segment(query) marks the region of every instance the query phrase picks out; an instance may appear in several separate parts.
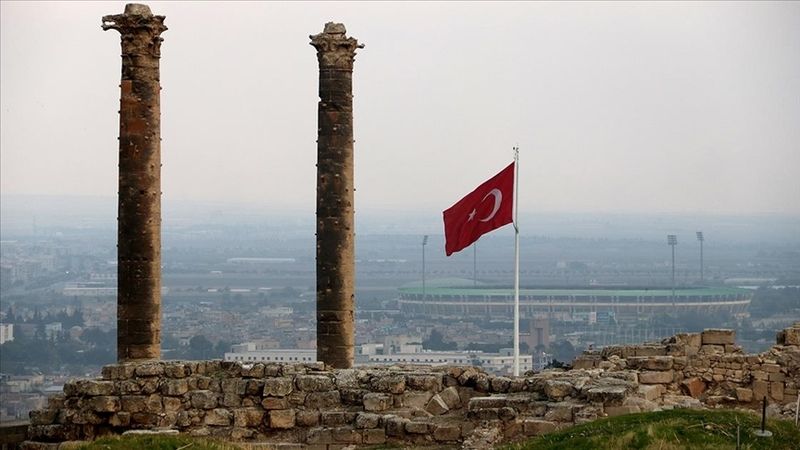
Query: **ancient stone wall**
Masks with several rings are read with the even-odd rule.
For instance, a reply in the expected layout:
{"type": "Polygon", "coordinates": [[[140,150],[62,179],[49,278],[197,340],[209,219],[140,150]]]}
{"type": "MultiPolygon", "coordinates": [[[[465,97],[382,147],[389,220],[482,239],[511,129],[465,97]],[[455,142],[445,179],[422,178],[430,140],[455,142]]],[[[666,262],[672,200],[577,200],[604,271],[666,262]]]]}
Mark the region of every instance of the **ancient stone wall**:
{"type": "Polygon", "coordinates": [[[514,378],[490,375],[474,367],[393,366],[332,370],[322,364],[272,364],[213,361],[192,362],[174,361],[127,363],[105,366],[101,379],[69,381],[62,395],[51,398],[46,409],[32,413],[29,434],[31,449],[49,442],[93,439],[102,435],[133,430],[171,429],[197,436],[212,436],[228,440],[301,445],[310,449],[339,448],[347,445],[398,444],[460,444],[466,447],[485,448],[495,443],[540,434],[605,416],[678,407],[729,406],[755,406],[762,393],[769,396],[775,414],[793,408],[800,379],[800,324],[782,333],[780,344],[760,355],[744,355],[734,343],[731,330],[708,330],[703,333],[678,335],[659,344],[609,348],[578,357],[573,370],[550,370],[514,378]]]}

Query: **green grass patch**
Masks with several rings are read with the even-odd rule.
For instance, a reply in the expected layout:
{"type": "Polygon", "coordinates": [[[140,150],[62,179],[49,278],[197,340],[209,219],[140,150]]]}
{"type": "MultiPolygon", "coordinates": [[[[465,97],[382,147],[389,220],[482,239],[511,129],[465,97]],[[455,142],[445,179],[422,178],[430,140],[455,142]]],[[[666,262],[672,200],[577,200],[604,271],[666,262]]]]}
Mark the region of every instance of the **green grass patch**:
{"type": "Polygon", "coordinates": [[[124,436],[112,436],[101,438],[84,446],[80,447],[80,450],[199,450],[240,450],[242,448],[229,443],[225,443],[203,438],[199,438],[182,435],[128,435],[124,436]]]}
{"type": "Polygon", "coordinates": [[[724,410],[698,410],[676,409],[665,411],[627,415],[610,418],[605,418],[503,447],[506,450],[617,450],[621,449],[662,450],[693,449],[711,450],[736,449],[738,426],[741,450],[800,450],[800,431],[793,422],[782,420],[768,420],[766,429],[774,434],[769,439],[755,436],[754,431],[760,428],[760,417],[752,413],[724,410]]]}

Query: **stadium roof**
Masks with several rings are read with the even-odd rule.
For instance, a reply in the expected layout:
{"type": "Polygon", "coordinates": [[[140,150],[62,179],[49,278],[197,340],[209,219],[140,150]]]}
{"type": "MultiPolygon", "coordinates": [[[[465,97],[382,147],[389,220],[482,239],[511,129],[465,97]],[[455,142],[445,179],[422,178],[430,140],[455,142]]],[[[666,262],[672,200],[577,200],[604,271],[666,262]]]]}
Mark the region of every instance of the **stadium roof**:
{"type": "MultiPolygon", "coordinates": [[[[660,287],[651,289],[637,287],[632,289],[616,288],[582,288],[570,289],[566,288],[540,289],[520,289],[520,296],[594,296],[625,297],[672,296],[672,289],[660,287]]],[[[464,296],[513,296],[513,289],[491,288],[461,288],[439,287],[428,287],[425,291],[425,295],[464,296]]],[[[675,290],[675,296],[712,296],[749,294],[753,292],[745,289],[730,287],[704,287],[702,288],[679,288],[675,290]]],[[[402,294],[419,295],[423,293],[421,287],[405,287],[399,289],[402,294]]]]}

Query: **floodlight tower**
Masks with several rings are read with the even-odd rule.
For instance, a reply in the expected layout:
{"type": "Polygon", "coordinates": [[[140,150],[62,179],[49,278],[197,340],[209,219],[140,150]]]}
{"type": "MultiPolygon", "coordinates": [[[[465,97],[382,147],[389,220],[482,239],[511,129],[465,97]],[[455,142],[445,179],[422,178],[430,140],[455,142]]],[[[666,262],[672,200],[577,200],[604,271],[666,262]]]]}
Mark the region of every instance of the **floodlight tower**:
{"type": "Polygon", "coordinates": [[[426,296],[425,268],[425,247],[428,241],[428,235],[424,235],[422,242],[422,278],[423,300],[423,304],[426,296]]]}
{"type": "Polygon", "coordinates": [[[676,235],[667,235],[668,243],[671,247],[672,259],[672,277],[671,281],[672,281],[671,285],[672,289],[672,301],[674,306],[675,300],[675,248],[677,244],[677,239],[676,235]]]}
{"type": "Polygon", "coordinates": [[[700,280],[702,285],[704,282],[704,275],[703,252],[703,248],[704,236],[702,231],[697,231],[696,234],[698,242],[699,240],[700,248],[700,275],[701,279],[700,280]]]}

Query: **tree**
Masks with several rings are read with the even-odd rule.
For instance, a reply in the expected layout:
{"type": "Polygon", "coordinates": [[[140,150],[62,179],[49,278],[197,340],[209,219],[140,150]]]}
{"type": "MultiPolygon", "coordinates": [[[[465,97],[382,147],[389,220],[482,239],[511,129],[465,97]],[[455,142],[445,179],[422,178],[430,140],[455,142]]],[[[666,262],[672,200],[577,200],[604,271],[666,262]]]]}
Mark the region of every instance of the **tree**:
{"type": "Polygon", "coordinates": [[[190,338],[188,357],[195,360],[202,360],[210,358],[213,351],[213,344],[203,335],[198,335],[190,338]]]}
{"type": "Polygon", "coordinates": [[[440,350],[444,351],[449,350],[453,350],[457,349],[457,343],[449,341],[444,341],[443,334],[437,330],[433,329],[427,340],[423,340],[422,344],[423,348],[431,350],[440,350]]]}

